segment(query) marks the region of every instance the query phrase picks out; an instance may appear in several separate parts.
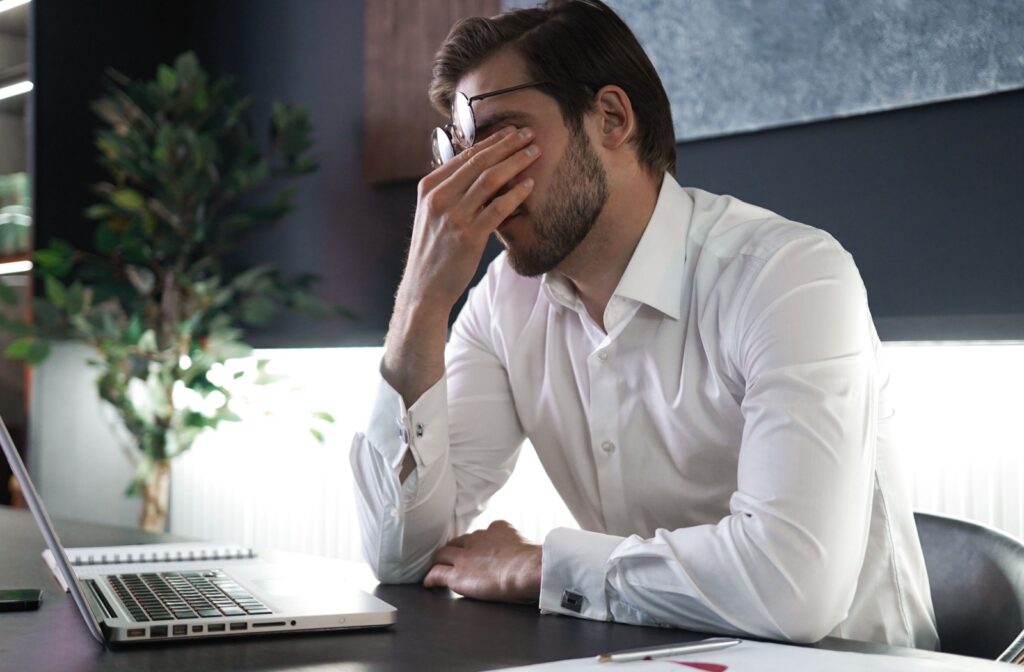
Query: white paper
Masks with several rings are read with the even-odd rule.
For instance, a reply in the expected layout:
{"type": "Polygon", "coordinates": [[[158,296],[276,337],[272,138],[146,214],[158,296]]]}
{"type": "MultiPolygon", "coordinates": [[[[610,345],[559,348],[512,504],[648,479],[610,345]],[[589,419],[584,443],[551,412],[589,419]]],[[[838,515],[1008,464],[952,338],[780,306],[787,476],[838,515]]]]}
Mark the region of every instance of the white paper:
{"type": "MultiPolygon", "coordinates": [[[[693,654],[626,663],[600,663],[593,657],[547,663],[515,668],[505,668],[535,672],[804,672],[963,672],[965,659],[955,656],[945,656],[940,659],[889,656],[835,651],[778,644],[744,641],[739,645],[717,652],[693,654]]],[[[988,669],[1005,671],[1019,668],[1000,663],[971,659],[971,670],[988,669]]]]}

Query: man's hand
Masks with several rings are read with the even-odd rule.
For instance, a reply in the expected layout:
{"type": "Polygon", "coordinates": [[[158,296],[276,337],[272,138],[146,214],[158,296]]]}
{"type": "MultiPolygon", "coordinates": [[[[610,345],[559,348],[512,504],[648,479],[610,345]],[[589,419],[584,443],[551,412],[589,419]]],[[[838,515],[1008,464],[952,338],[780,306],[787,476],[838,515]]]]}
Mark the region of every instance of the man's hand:
{"type": "Polygon", "coordinates": [[[470,282],[480,262],[489,236],[503,221],[521,206],[533,190],[533,179],[515,179],[540,156],[539,146],[532,144],[533,134],[529,129],[507,128],[483,140],[436,169],[420,181],[411,243],[386,342],[382,375],[410,406],[443,375],[447,321],[454,304],[470,282]]]}
{"type": "Polygon", "coordinates": [[[527,543],[507,521],[496,521],[485,530],[478,531],[452,539],[448,544],[437,551],[434,558],[435,563],[422,583],[426,588],[445,587],[464,596],[483,600],[522,603],[538,602],[540,593],[541,573],[541,547],[527,543]]]}
{"type": "Polygon", "coordinates": [[[532,190],[533,180],[521,180],[510,186],[518,175],[540,156],[540,148],[532,143],[533,130],[507,127],[457,156],[422,179],[418,186],[418,199],[409,254],[399,294],[407,293],[415,300],[449,311],[469,283],[480,262],[489,235],[524,202],[532,190]]]}

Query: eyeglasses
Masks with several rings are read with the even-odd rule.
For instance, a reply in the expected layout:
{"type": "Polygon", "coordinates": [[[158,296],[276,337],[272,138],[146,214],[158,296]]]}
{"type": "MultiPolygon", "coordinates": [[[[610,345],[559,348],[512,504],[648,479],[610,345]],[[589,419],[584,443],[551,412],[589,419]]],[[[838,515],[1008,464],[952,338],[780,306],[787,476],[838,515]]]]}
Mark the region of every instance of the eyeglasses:
{"type": "Polygon", "coordinates": [[[527,88],[548,84],[544,81],[534,81],[469,97],[458,91],[453,98],[451,113],[452,122],[447,126],[435,128],[431,134],[433,164],[435,168],[448,162],[458,153],[472,146],[475,140],[476,122],[472,102],[527,88]]]}

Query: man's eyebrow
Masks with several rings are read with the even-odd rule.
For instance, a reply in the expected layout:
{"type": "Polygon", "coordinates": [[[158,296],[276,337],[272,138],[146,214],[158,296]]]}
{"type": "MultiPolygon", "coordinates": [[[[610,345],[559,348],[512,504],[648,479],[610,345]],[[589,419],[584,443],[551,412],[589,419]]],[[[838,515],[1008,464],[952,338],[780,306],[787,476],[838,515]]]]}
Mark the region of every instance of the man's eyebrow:
{"type": "Polygon", "coordinates": [[[507,122],[522,121],[526,121],[531,118],[529,114],[521,111],[511,110],[498,112],[484,118],[476,124],[476,134],[483,135],[494,127],[507,122]]]}

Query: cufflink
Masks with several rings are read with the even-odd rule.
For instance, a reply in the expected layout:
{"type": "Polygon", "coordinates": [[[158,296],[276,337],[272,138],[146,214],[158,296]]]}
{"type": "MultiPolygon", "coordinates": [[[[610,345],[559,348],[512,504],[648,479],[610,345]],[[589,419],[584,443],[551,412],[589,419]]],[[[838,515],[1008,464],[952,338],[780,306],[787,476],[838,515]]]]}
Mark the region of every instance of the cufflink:
{"type": "Polygon", "coordinates": [[[417,423],[415,428],[417,437],[422,437],[424,433],[424,425],[421,423],[417,423]]]}
{"type": "Polygon", "coordinates": [[[583,605],[584,597],[580,594],[568,590],[564,590],[562,595],[561,602],[561,608],[577,613],[581,613],[583,605]]]}
{"type": "Polygon", "coordinates": [[[402,418],[397,420],[398,430],[398,434],[404,444],[408,445],[410,441],[409,440],[409,433],[402,418]]]}

